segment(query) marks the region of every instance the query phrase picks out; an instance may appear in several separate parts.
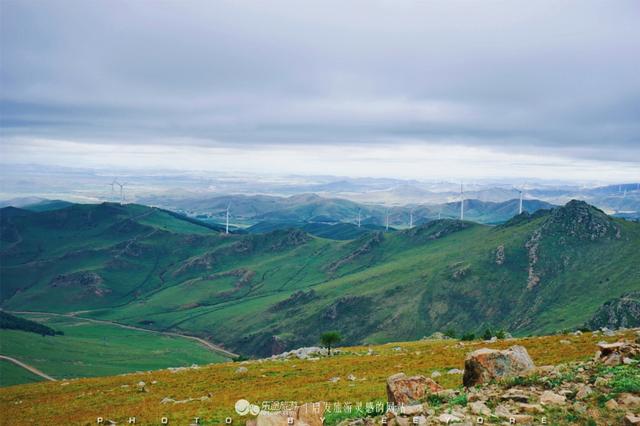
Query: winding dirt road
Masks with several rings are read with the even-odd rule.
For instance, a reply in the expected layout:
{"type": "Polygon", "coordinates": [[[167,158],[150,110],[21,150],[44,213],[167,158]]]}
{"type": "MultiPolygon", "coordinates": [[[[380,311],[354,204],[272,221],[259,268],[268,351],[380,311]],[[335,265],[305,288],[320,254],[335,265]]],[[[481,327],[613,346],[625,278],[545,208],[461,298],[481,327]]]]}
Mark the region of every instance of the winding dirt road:
{"type": "Polygon", "coordinates": [[[0,355],[0,359],[6,360],[15,364],[31,372],[32,373],[50,381],[56,381],[56,379],[44,373],[36,368],[25,363],[17,359],[4,355],[0,355]]]}
{"type": "Polygon", "coordinates": [[[6,311],[15,314],[37,314],[57,316],[71,318],[95,323],[112,325],[127,329],[135,330],[163,335],[173,337],[186,338],[197,342],[204,346],[208,349],[229,358],[236,358],[238,355],[221,347],[211,343],[204,339],[198,337],[172,332],[167,332],[143,328],[129,325],[107,320],[100,320],[78,316],[72,313],[63,314],[57,313],[37,311],[6,311]]]}

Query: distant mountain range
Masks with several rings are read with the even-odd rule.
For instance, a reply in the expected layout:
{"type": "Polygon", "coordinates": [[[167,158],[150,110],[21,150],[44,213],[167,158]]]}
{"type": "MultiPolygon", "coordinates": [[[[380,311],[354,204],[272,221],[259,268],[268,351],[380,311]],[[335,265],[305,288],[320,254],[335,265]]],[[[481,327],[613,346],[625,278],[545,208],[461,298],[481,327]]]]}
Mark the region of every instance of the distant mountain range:
{"type": "MultiPolygon", "coordinates": [[[[376,210],[379,223],[380,209],[395,208],[428,207],[437,213],[438,206],[460,201],[460,182],[439,180],[424,181],[383,178],[290,175],[274,176],[231,175],[210,173],[188,173],[164,171],[149,173],[111,170],[109,176],[103,171],[57,167],[18,167],[9,165],[2,168],[3,196],[8,198],[12,194],[27,194],[0,203],[0,207],[8,206],[21,207],[52,199],[84,203],[110,202],[119,201],[121,195],[111,184],[115,178],[127,183],[123,194],[126,202],[160,207],[199,215],[219,217],[226,205],[217,205],[216,201],[229,197],[239,204],[231,209],[238,214],[236,220],[280,210],[283,215],[287,209],[294,209],[286,220],[309,221],[304,208],[298,216],[294,204],[310,204],[309,197],[320,196],[324,200],[347,200],[360,206],[376,210]]],[[[525,200],[538,200],[551,205],[563,205],[573,199],[585,201],[612,215],[633,219],[640,219],[640,182],[631,182],[600,186],[528,178],[512,180],[481,180],[464,182],[465,199],[487,203],[502,203],[518,198],[522,190],[525,200]]],[[[481,215],[469,219],[486,223],[498,223],[505,218],[481,215]]],[[[356,217],[349,212],[333,220],[353,223],[356,217]]],[[[274,218],[252,219],[239,225],[246,226],[274,218]]],[[[399,219],[395,226],[400,226],[405,220],[399,219]]]]}
{"type": "MultiPolygon", "coordinates": [[[[309,223],[348,223],[357,224],[359,215],[361,224],[385,226],[388,215],[389,226],[408,227],[413,214],[413,224],[425,223],[438,218],[460,218],[460,201],[441,204],[427,205],[388,206],[359,203],[340,198],[327,198],[312,194],[301,194],[288,197],[281,197],[261,195],[229,195],[206,198],[182,199],[162,199],[162,205],[203,220],[223,221],[225,217],[227,207],[229,207],[231,220],[235,223],[254,225],[264,222],[273,223],[300,222],[309,223]]],[[[501,202],[490,202],[473,199],[465,199],[465,218],[472,221],[490,224],[502,223],[518,213],[519,209],[519,199],[513,199],[501,202]]],[[[540,209],[553,208],[551,204],[537,200],[523,200],[523,210],[532,213],[540,209]]]]}
{"type": "MultiPolygon", "coordinates": [[[[249,228],[250,233],[225,235],[220,228],[161,209],[132,204],[76,205],[38,212],[11,207],[0,209],[0,305],[3,309],[60,312],[83,311],[83,315],[161,330],[174,330],[197,334],[245,355],[268,355],[292,348],[316,343],[320,332],[339,329],[348,343],[380,342],[418,338],[436,331],[478,332],[488,327],[502,328],[521,335],[581,326],[602,315],[605,303],[640,289],[640,224],[611,217],[584,202],[572,201],[565,206],[517,215],[497,227],[453,219],[434,220],[409,229],[386,232],[377,225],[348,226],[322,223],[315,232],[310,221],[287,229],[249,228]],[[335,239],[313,236],[328,231],[335,239]]],[[[335,213],[342,204],[336,202],[330,210],[306,211],[310,218],[335,213]]]]}

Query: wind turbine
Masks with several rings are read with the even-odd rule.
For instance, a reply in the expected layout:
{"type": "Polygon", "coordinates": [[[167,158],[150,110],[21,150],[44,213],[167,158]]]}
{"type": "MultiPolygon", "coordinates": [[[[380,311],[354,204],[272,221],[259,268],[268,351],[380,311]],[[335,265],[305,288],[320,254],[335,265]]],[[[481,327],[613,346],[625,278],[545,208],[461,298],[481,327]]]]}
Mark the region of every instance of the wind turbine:
{"type": "Polygon", "coordinates": [[[229,234],[229,218],[230,206],[230,202],[227,206],[226,211],[226,221],[225,234],[229,234]]]}
{"type": "Polygon", "coordinates": [[[461,182],[460,189],[460,220],[464,220],[464,198],[463,185],[461,182]]]}
{"type": "Polygon", "coordinates": [[[120,187],[120,197],[121,199],[120,204],[123,204],[125,199],[124,190],[125,185],[127,185],[127,183],[120,183],[116,181],[115,183],[120,187]]]}
{"type": "Polygon", "coordinates": [[[359,208],[357,218],[357,227],[360,228],[361,224],[361,211],[359,208]]]}
{"type": "Polygon", "coordinates": [[[409,228],[410,230],[413,226],[413,209],[411,209],[410,212],[410,217],[409,228]]]}
{"type": "Polygon", "coordinates": [[[389,209],[386,210],[385,221],[385,229],[388,233],[389,227],[389,209]]]}
{"type": "Polygon", "coordinates": [[[519,194],[519,214],[522,214],[523,210],[523,192],[522,190],[518,190],[519,194]]]}

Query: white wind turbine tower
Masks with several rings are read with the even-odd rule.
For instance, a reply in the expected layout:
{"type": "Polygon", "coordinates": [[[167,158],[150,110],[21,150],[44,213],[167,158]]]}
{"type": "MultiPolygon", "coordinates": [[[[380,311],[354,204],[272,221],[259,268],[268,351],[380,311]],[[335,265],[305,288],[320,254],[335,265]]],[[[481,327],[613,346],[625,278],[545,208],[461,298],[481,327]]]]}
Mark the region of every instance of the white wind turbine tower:
{"type": "Polygon", "coordinates": [[[460,189],[460,220],[464,220],[464,198],[463,185],[461,182],[460,189]]]}
{"type": "Polygon", "coordinates": [[[519,214],[522,214],[523,210],[523,192],[522,190],[518,190],[519,194],[519,214]]]}
{"type": "Polygon", "coordinates": [[[120,204],[124,204],[125,197],[124,190],[125,185],[127,185],[127,183],[120,183],[116,181],[115,183],[120,187],[120,204]]]}
{"type": "Polygon", "coordinates": [[[226,221],[225,234],[229,234],[229,220],[230,206],[230,202],[227,206],[226,211],[226,221]]]}
{"type": "Polygon", "coordinates": [[[386,210],[385,219],[385,229],[388,233],[389,227],[389,209],[386,210]]]}
{"type": "Polygon", "coordinates": [[[409,228],[411,229],[413,226],[413,209],[410,210],[410,215],[409,228]]]}

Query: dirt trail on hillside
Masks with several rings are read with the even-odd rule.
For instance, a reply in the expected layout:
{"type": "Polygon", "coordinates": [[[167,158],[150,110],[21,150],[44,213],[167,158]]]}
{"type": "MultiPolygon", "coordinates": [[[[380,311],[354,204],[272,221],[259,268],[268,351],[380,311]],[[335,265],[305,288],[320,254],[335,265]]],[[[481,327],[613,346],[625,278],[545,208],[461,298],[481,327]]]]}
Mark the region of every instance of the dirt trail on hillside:
{"type": "Polygon", "coordinates": [[[34,374],[43,378],[50,381],[56,381],[56,379],[44,373],[36,368],[25,363],[17,359],[4,355],[0,355],[0,359],[6,360],[27,370],[34,374]]]}
{"type": "Polygon", "coordinates": [[[15,314],[43,314],[77,319],[95,323],[99,323],[117,326],[122,328],[158,334],[173,337],[185,338],[196,341],[212,351],[231,358],[236,358],[238,355],[206,340],[195,336],[187,335],[174,332],[168,332],[148,329],[107,320],[101,320],[84,317],[81,317],[71,313],[66,314],[38,311],[6,311],[15,314]]]}

